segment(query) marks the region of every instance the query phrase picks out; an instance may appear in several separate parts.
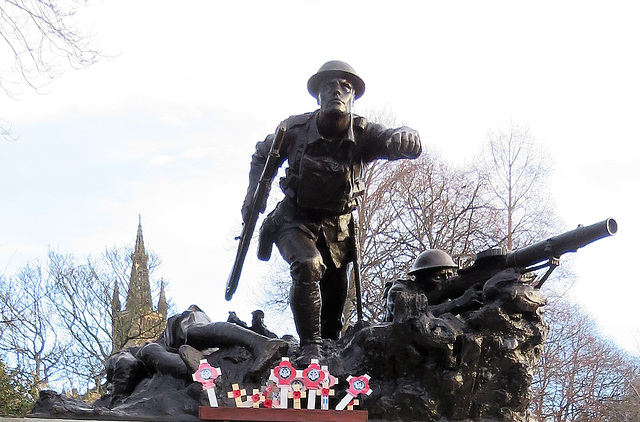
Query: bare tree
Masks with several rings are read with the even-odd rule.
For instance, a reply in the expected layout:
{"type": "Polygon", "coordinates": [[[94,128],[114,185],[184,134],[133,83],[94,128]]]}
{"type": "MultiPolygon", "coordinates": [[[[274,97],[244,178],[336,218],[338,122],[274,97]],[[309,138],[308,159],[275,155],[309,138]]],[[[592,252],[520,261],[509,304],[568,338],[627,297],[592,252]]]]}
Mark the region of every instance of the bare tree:
{"type": "MultiPolygon", "coordinates": [[[[91,36],[81,31],[76,25],[76,14],[80,6],[87,2],[82,0],[57,1],[53,0],[0,0],[0,87],[9,97],[14,98],[19,92],[19,87],[23,82],[38,92],[61,73],[69,66],[73,68],[85,68],[95,63],[100,57],[100,52],[93,47],[91,36]]],[[[7,140],[15,140],[16,137],[9,123],[0,120],[0,135],[7,140]]]]}
{"type": "Polygon", "coordinates": [[[21,385],[29,385],[39,390],[47,386],[60,374],[62,357],[67,349],[67,344],[55,328],[56,320],[54,310],[49,299],[50,295],[42,265],[37,261],[20,268],[14,277],[3,279],[0,288],[0,308],[3,331],[0,340],[0,352],[6,362],[10,362],[21,385]]]}
{"type": "Polygon", "coordinates": [[[18,139],[15,135],[12,130],[12,125],[8,122],[2,119],[0,119],[0,136],[2,136],[5,140],[10,141],[15,141],[18,139]]]}
{"type": "MultiPolygon", "coordinates": [[[[118,284],[118,299],[127,297],[128,276],[131,272],[131,247],[107,249],[99,259],[88,258],[80,265],[72,255],[63,255],[50,250],[49,257],[49,275],[54,309],[59,317],[59,326],[72,340],[64,357],[64,367],[68,374],[69,379],[83,381],[84,385],[79,386],[81,390],[90,389],[101,386],[100,381],[104,375],[104,363],[113,351],[113,305],[115,284],[118,284]]],[[[123,341],[134,340],[132,332],[136,333],[136,338],[147,339],[150,335],[149,329],[156,334],[160,328],[156,326],[141,326],[134,330],[128,331],[123,341]]],[[[150,274],[159,265],[160,261],[156,254],[150,253],[150,274]]],[[[157,323],[164,326],[165,321],[161,320],[157,323]]],[[[153,312],[152,308],[144,311],[153,312]]]]}
{"type": "Polygon", "coordinates": [[[633,360],[611,342],[600,337],[593,319],[577,306],[558,300],[547,307],[547,319],[550,323],[550,330],[540,362],[532,384],[533,398],[531,405],[531,414],[539,421],[600,421],[612,414],[615,405],[626,399],[634,401],[633,382],[638,382],[638,362],[633,360]]]}
{"type": "Polygon", "coordinates": [[[602,418],[603,421],[620,422],[635,422],[640,420],[640,363],[638,363],[638,359],[636,359],[636,371],[632,378],[627,380],[627,384],[628,386],[626,395],[619,400],[609,400],[606,406],[606,410],[602,418]]]}
{"type": "Polygon", "coordinates": [[[383,290],[386,283],[404,276],[419,253],[428,249],[438,248],[446,251],[459,260],[468,261],[476,251],[489,247],[486,222],[490,220],[491,208],[483,204],[481,180],[473,168],[457,168],[445,164],[436,153],[426,149],[421,158],[411,161],[377,163],[365,173],[367,187],[359,213],[360,239],[362,254],[362,293],[364,313],[369,320],[379,320],[384,314],[383,290]]]}
{"type": "MultiPolygon", "coordinates": [[[[38,390],[50,385],[69,391],[74,388],[84,391],[100,387],[104,372],[104,362],[112,354],[113,298],[115,283],[120,286],[118,297],[126,298],[128,285],[125,281],[131,270],[131,247],[109,249],[98,259],[87,258],[80,264],[73,255],[49,251],[47,265],[30,264],[20,269],[15,276],[0,285],[0,308],[3,334],[0,340],[0,357],[24,378],[24,385],[30,385],[38,390]]],[[[150,252],[150,272],[159,265],[159,258],[150,252]]],[[[143,339],[148,333],[143,330],[137,330],[143,339]]],[[[154,283],[157,297],[159,280],[154,283]]]]}
{"type": "MultiPolygon", "coordinates": [[[[418,254],[427,249],[438,248],[446,251],[460,261],[467,262],[472,258],[475,251],[487,248],[487,237],[483,223],[491,220],[491,209],[483,203],[481,179],[478,172],[472,166],[456,167],[445,163],[435,151],[425,146],[422,156],[418,160],[376,161],[364,169],[362,180],[366,189],[358,212],[359,240],[362,260],[361,269],[363,314],[368,321],[380,320],[384,313],[383,293],[385,284],[405,275],[418,254]]],[[[395,117],[390,109],[367,111],[367,116],[388,126],[396,126],[395,117]]],[[[352,289],[345,315],[353,320],[355,293],[352,289]]]]}
{"type": "Polygon", "coordinates": [[[527,126],[511,124],[508,133],[501,130],[487,132],[482,154],[478,161],[483,172],[489,196],[491,202],[497,211],[495,217],[500,218],[499,229],[496,234],[495,243],[500,244],[511,250],[531,243],[549,234],[550,230],[556,227],[557,223],[554,217],[552,200],[546,189],[546,182],[550,169],[550,158],[527,126]]]}
{"type": "Polygon", "coordinates": [[[15,86],[24,81],[36,91],[61,74],[67,65],[77,68],[83,68],[92,65],[98,60],[100,53],[91,45],[91,37],[76,27],[76,15],[78,8],[85,1],[71,0],[64,2],[52,0],[4,0],[0,5],[0,55],[3,59],[3,66],[0,70],[0,86],[10,97],[15,94],[15,86]]]}
{"type": "Polygon", "coordinates": [[[83,390],[99,386],[104,372],[104,363],[111,352],[112,338],[111,333],[112,325],[111,303],[113,291],[113,280],[99,277],[91,260],[84,265],[78,265],[73,256],[60,254],[50,251],[49,256],[49,268],[52,304],[59,319],[59,326],[72,340],[64,357],[64,366],[69,379],[85,380],[85,385],[80,386],[83,390]]]}

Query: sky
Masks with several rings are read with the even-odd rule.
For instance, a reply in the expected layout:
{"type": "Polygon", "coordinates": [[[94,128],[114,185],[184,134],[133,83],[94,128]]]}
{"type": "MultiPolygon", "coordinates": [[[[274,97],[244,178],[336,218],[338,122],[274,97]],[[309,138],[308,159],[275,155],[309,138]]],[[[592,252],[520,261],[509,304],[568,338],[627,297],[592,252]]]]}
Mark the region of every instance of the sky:
{"type": "Polygon", "coordinates": [[[314,110],[318,106],[306,89],[306,81],[326,60],[347,60],[366,82],[366,94],[356,102],[356,111],[390,109],[397,119],[419,131],[424,145],[454,163],[465,163],[476,155],[487,132],[525,124],[550,153],[552,164],[548,194],[567,230],[613,217],[619,224],[618,234],[583,248],[571,261],[578,278],[570,293],[595,318],[603,335],[632,352],[640,353],[640,319],[635,312],[640,291],[640,280],[634,269],[636,241],[640,236],[637,193],[640,182],[640,55],[638,51],[640,6],[632,1],[549,1],[527,2],[501,1],[330,1],[316,2],[282,1],[187,2],[110,0],[92,2],[79,15],[79,26],[91,31],[105,57],[90,69],[69,70],[37,93],[25,85],[15,99],[0,94],[0,118],[10,123],[19,140],[0,142],[0,270],[6,277],[31,260],[45,260],[48,248],[79,257],[100,255],[105,248],[134,243],[140,214],[146,247],[162,257],[162,266],[154,275],[168,281],[167,294],[179,312],[195,302],[214,320],[226,320],[229,310],[250,321],[253,293],[269,268],[250,251],[235,299],[224,301],[224,288],[236,253],[233,237],[240,233],[240,208],[246,189],[250,157],[256,144],[288,116],[314,110]]]}

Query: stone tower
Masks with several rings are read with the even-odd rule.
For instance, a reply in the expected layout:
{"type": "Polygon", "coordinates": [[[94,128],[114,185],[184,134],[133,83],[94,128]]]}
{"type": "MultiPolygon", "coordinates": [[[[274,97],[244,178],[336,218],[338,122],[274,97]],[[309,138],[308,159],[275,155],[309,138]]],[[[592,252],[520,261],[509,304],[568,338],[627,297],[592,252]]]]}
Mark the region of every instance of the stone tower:
{"type": "Polygon", "coordinates": [[[139,222],[134,250],[131,256],[132,266],[125,307],[121,310],[118,282],[114,287],[112,302],[113,319],[112,328],[112,350],[116,351],[126,347],[143,344],[156,339],[162,331],[166,320],[168,307],[165,294],[163,280],[161,284],[160,293],[157,307],[153,310],[148,265],[148,256],[145,251],[141,222],[141,216],[139,216],[139,222]]]}

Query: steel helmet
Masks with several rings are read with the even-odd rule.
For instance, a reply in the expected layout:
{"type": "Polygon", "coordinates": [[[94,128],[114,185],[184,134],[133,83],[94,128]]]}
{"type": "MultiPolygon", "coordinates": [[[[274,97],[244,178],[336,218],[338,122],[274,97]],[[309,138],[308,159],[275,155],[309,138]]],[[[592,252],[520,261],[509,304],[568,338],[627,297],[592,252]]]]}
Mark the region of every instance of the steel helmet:
{"type": "Polygon", "coordinates": [[[409,275],[413,275],[418,272],[429,269],[446,268],[458,268],[458,267],[447,253],[441,250],[433,249],[422,252],[416,259],[411,269],[408,273],[409,275]]]}
{"type": "Polygon", "coordinates": [[[317,73],[312,76],[308,81],[307,87],[309,92],[314,98],[318,97],[320,86],[326,81],[331,79],[340,78],[346,79],[353,85],[355,92],[355,99],[361,97],[365,90],[365,82],[359,77],[351,66],[345,62],[337,60],[333,60],[328,62],[327,62],[320,67],[317,73]]]}

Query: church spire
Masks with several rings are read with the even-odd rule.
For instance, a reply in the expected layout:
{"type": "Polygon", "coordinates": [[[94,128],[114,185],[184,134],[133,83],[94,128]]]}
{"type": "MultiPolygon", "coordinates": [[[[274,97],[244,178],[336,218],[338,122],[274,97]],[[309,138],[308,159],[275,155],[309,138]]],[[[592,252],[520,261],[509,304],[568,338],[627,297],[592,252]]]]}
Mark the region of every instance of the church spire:
{"type": "Polygon", "coordinates": [[[119,297],[119,290],[118,281],[116,280],[114,284],[113,294],[112,301],[112,310],[114,314],[114,315],[119,312],[121,311],[121,303],[119,297]]]}
{"type": "Polygon", "coordinates": [[[136,243],[131,258],[132,266],[126,301],[125,309],[121,311],[118,296],[118,286],[114,286],[114,295],[112,305],[114,310],[112,324],[112,347],[113,351],[126,347],[143,344],[157,339],[164,329],[168,305],[165,294],[163,281],[161,285],[157,312],[152,307],[151,285],[149,277],[148,258],[145,249],[142,230],[141,215],[139,215],[136,243]]]}
{"type": "Polygon", "coordinates": [[[143,237],[142,231],[141,220],[141,214],[139,214],[139,222],[136,241],[135,245],[134,254],[146,255],[145,253],[143,237]]]}
{"type": "Polygon", "coordinates": [[[139,222],[135,247],[131,256],[132,264],[132,268],[129,286],[126,308],[130,310],[139,309],[140,311],[144,310],[152,310],[152,304],[150,283],[148,269],[148,257],[145,251],[141,223],[141,215],[139,215],[139,222]]]}
{"type": "Polygon", "coordinates": [[[163,320],[167,318],[168,306],[166,299],[164,280],[162,279],[161,281],[160,292],[157,309],[157,312],[161,315],[163,320]]]}

